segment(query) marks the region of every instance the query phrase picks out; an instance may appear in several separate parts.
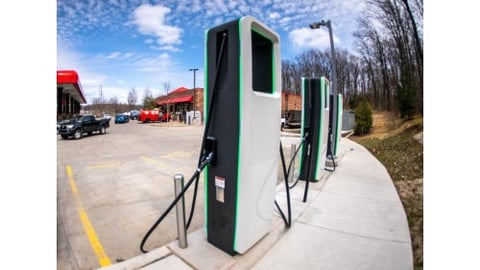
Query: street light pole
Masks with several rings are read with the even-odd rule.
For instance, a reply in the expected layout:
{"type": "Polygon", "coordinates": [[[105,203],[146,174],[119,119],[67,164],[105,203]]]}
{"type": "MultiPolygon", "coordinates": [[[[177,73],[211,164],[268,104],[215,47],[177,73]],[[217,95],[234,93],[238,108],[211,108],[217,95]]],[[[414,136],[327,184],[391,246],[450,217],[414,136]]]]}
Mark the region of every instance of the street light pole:
{"type": "Polygon", "coordinates": [[[331,22],[330,20],[326,21],[323,20],[320,22],[313,23],[309,25],[311,29],[317,29],[321,27],[319,26],[325,26],[327,27],[329,31],[329,35],[331,52],[331,56],[332,74],[332,93],[335,97],[337,93],[336,88],[336,63],[334,45],[333,37],[332,32],[331,22]]]}
{"type": "Polygon", "coordinates": [[[196,85],[195,87],[196,75],[196,71],[200,70],[197,68],[191,68],[193,69],[189,69],[189,71],[193,71],[193,76],[194,74],[193,81],[193,119],[195,119],[196,115],[196,95],[195,91],[196,85]]]}
{"type": "Polygon", "coordinates": [[[332,89],[330,97],[325,97],[330,99],[329,126],[327,145],[327,147],[330,151],[330,157],[327,149],[327,160],[330,159],[332,160],[333,164],[335,164],[335,158],[332,149],[336,148],[333,145],[337,136],[337,129],[336,129],[338,118],[333,116],[334,112],[337,111],[338,104],[337,97],[337,92],[336,85],[337,87],[336,76],[336,63],[332,30],[331,21],[329,20],[327,21],[323,20],[319,22],[313,23],[309,25],[311,29],[317,29],[323,26],[328,27],[329,33],[330,44],[331,52],[331,66],[332,70],[331,85],[332,89]]]}

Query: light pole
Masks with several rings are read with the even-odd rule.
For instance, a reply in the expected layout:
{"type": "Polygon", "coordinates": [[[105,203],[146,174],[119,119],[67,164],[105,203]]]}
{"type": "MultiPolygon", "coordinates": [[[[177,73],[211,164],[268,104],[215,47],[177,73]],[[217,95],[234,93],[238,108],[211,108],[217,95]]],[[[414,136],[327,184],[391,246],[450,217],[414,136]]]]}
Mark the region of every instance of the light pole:
{"type": "Polygon", "coordinates": [[[197,68],[192,68],[190,69],[189,70],[189,71],[193,71],[193,119],[195,119],[196,113],[196,102],[195,104],[196,98],[195,88],[196,86],[195,87],[196,76],[195,78],[196,71],[200,70],[197,68]]]}
{"type": "Polygon", "coordinates": [[[327,27],[329,31],[329,35],[331,51],[331,55],[332,75],[332,93],[335,97],[336,93],[336,64],[335,57],[334,44],[333,40],[331,22],[330,20],[326,21],[322,20],[322,21],[314,23],[313,23],[309,25],[311,29],[318,29],[322,26],[326,26],[327,27]]]}
{"type": "Polygon", "coordinates": [[[336,111],[338,106],[337,101],[336,78],[336,66],[334,46],[332,31],[331,22],[330,20],[327,21],[323,20],[322,21],[313,23],[309,25],[311,29],[317,29],[322,26],[326,26],[329,30],[329,34],[331,53],[331,64],[332,72],[331,83],[332,89],[330,97],[325,97],[330,99],[329,126],[327,146],[327,160],[330,159],[332,160],[333,164],[335,164],[335,157],[332,149],[336,149],[333,145],[337,141],[333,138],[337,138],[337,128],[333,128],[337,126],[337,117],[333,117],[334,112],[336,111]]]}

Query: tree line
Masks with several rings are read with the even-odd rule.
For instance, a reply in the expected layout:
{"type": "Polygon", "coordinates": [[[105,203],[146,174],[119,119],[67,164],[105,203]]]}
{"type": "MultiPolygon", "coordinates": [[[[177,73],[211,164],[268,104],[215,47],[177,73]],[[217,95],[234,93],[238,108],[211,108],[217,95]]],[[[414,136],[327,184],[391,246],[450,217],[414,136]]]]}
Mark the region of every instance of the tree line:
{"type": "MultiPolygon", "coordinates": [[[[416,114],[423,114],[423,0],[368,0],[367,5],[367,11],[361,18],[357,19],[357,29],[353,34],[355,42],[356,52],[352,53],[344,49],[335,50],[336,74],[336,86],[337,92],[343,95],[346,107],[353,109],[359,99],[367,99],[373,109],[399,112],[401,117],[410,117],[416,114]]],[[[300,94],[301,84],[301,77],[322,76],[329,78],[332,70],[330,50],[321,51],[312,49],[296,57],[294,61],[282,60],[282,87],[284,92],[296,94],[300,94]]]]}
{"type": "MultiPolygon", "coordinates": [[[[104,113],[108,113],[113,114],[131,111],[131,110],[148,109],[153,109],[157,107],[156,102],[155,103],[156,98],[148,87],[145,88],[141,104],[137,104],[138,100],[138,94],[136,89],[133,86],[128,93],[127,99],[127,103],[119,102],[118,97],[114,96],[105,101],[102,97],[97,97],[93,98],[92,103],[86,106],[84,109],[96,115],[100,116],[104,113]]],[[[170,86],[170,81],[162,82],[165,91],[168,93],[170,86]]],[[[160,96],[161,94],[157,95],[160,96]]]]}

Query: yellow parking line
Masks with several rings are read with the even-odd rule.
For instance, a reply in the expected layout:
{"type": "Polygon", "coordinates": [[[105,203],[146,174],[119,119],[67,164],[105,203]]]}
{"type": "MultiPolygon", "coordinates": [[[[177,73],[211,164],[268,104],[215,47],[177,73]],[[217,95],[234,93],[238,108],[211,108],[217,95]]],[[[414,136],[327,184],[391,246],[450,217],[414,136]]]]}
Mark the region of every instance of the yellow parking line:
{"type": "Polygon", "coordinates": [[[69,180],[70,186],[75,199],[75,201],[79,209],[79,215],[88,238],[91,246],[98,259],[99,263],[101,267],[111,265],[111,262],[96,234],[94,229],[89,219],[86,211],[84,208],[79,196],[77,187],[73,177],[73,173],[70,165],[66,165],[66,169],[69,180]]]}
{"type": "Polygon", "coordinates": [[[152,163],[156,163],[159,162],[154,159],[144,156],[141,157],[141,158],[146,161],[152,163]]]}
{"type": "Polygon", "coordinates": [[[118,161],[115,161],[111,162],[107,162],[99,163],[85,167],[88,169],[108,169],[115,168],[119,166],[119,162],[118,161]]]}

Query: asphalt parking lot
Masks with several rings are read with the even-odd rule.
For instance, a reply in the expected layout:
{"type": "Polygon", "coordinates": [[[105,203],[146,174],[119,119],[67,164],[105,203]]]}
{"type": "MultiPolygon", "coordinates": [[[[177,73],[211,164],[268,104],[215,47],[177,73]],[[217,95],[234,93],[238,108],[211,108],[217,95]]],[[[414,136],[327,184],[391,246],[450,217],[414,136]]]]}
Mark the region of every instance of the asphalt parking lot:
{"type": "MultiPolygon", "coordinates": [[[[170,204],[174,197],[173,176],[178,173],[183,174],[186,182],[191,176],[196,168],[203,132],[203,126],[186,125],[175,123],[154,123],[146,124],[133,120],[124,124],[115,124],[112,120],[106,135],[95,134],[76,140],[72,139],[64,140],[57,134],[57,270],[70,269],[75,270],[94,269],[126,260],[141,254],[140,244],[146,233],[170,204]]],[[[162,246],[177,239],[175,210],[172,210],[150,237],[144,247],[147,251],[162,246]]],[[[194,216],[189,231],[194,231],[204,226],[204,195],[203,174],[200,179],[194,216]]],[[[286,160],[289,156],[291,143],[297,143],[298,137],[282,137],[286,160]]],[[[187,217],[190,212],[193,189],[193,184],[186,193],[185,209],[187,217]]],[[[279,167],[279,180],[281,177],[281,167],[279,167]]]]}
{"type": "MultiPolygon", "coordinates": [[[[187,181],[196,167],[203,130],[203,126],[185,126],[162,123],[144,124],[134,120],[124,124],[114,124],[112,119],[106,135],[94,134],[77,140],[71,139],[65,140],[57,135],[57,269],[94,269],[106,264],[119,262],[141,254],[139,247],[144,235],[173,200],[173,176],[177,173],[182,173],[187,181]]],[[[145,249],[150,250],[175,240],[177,236],[175,214],[173,210],[158,227],[146,243],[145,249]]],[[[203,199],[203,178],[201,178],[194,217],[189,230],[195,230],[204,225],[203,199]]],[[[193,185],[186,194],[186,212],[190,212],[191,199],[193,191],[193,185]]]]}

